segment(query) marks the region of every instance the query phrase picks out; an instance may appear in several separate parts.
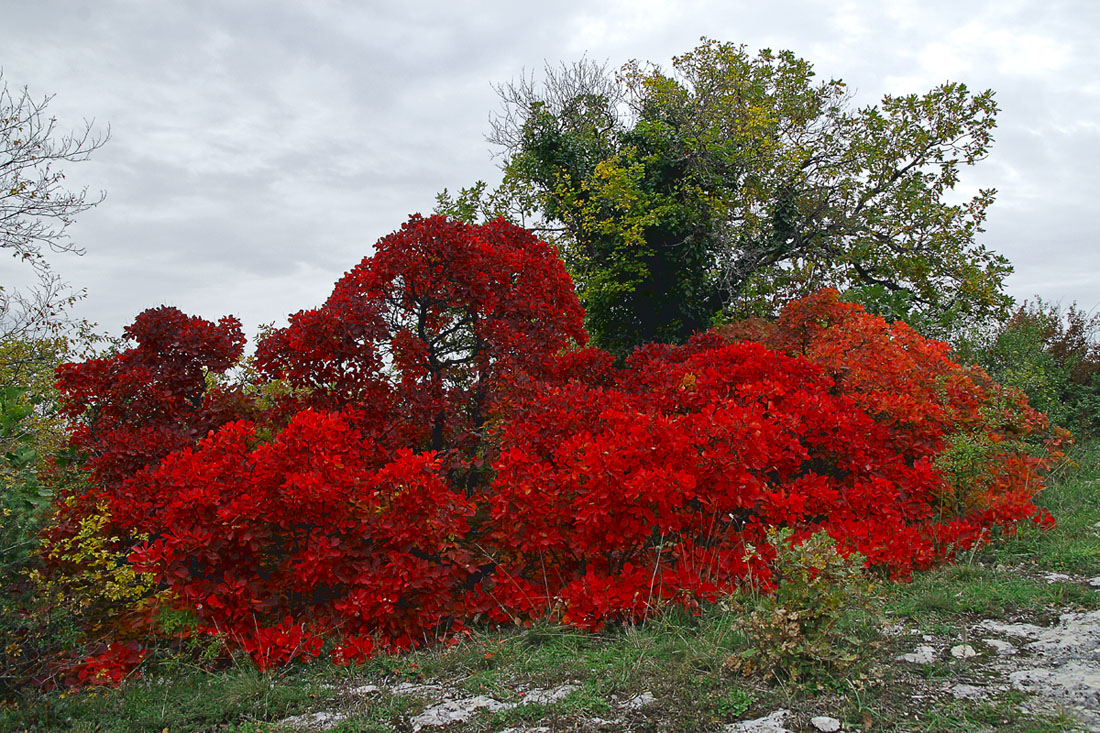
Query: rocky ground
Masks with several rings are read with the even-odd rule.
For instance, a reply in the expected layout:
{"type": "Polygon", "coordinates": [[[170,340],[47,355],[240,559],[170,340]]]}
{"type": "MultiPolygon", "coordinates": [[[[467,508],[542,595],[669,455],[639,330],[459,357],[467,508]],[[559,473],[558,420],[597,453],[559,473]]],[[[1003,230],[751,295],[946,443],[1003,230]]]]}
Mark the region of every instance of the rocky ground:
{"type": "MultiPolygon", "coordinates": [[[[1023,708],[1048,713],[1064,712],[1084,730],[1100,730],[1100,611],[1063,613],[1052,625],[1040,625],[1024,620],[1011,621],[983,620],[969,627],[967,638],[945,638],[926,634],[916,638],[903,630],[894,632],[916,642],[913,651],[898,656],[899,662],[920,667],[946,662],[952,665],[953,674],[939,685],[929,687],[928,694],[948,694],[958,699],[983,700],[1010,689],[1029,694],[1020,704],[1023,708]]],[[[1095,587],[1100,587],[1100,577],[1088,581],[1095,587]]]]}
{"type": "MultiPolygon", "coordinates": [[[[896,625],[884,629],[884,648],[896,667],[891,683],[901,691],[895,705],[907,706],[916,730],[958,730],[948,715],[941,721],[916,722],[925,707],[948,698],[977,704],[993,700],[1017,706],[1017,712],[1040,720],[1061,719],[1060,729],[1100,730],[1100,611],[1065,611],[999,619],[971,619],[964,627],[936,632],[896,625]]],[[[399,697],[410,699],[409,713],[391,723],[396,731],[505,731],[512,733],[569,730],[618,731],[667,729],[661,720],[666,711],[659,694],[646,690],[621,699],[610,699],[600,717],[571,713],[566,703],[582,689],[580,680],[543,689],[518,682],[499,695],[470,694],[455,681],[350,684],[339,698],[345,702],[337,708],[288,718],[278,726],[285,730],[356,730],[355,716],[374,701],[399,697]],[[508,726],[508,711],[519,713],[520,724],[508,726]],[[545,721],[524,712],[548,711],[545,721]]],[[[861,722],[830,708],[828,695],[714,727],[729,733],[767,733],[862,730],[874,727],[869,719],[861,722]]],[[[1046,582],[1089,585],[1100,590],[1100,579],[1045,572],[1046,582]]],[[[1013,730],[1028,730],[1015,721],[1013,730]]],[[[1000,729],[995,721],[988,730],[1000,729]]],[[[1048,730],[1036,723],[1035,730],[1048,730]]]]}

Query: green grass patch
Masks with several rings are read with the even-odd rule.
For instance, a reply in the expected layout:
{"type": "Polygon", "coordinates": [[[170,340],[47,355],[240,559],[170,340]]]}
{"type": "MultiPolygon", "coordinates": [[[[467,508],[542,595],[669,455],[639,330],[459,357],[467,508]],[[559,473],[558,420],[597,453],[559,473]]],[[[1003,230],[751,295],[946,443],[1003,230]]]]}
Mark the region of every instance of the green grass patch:
{"type": "Polygon", "coordinates": [[[281,719],[335,700],[333,691],[325,688],[313,669],[291,669],[284,675],[260,672],[251,666],[243,664],[221,672],[178,671],[171,677],[160,676],[153,672],[145,678],[129,681],[117,688],[92,689],[73,693],[57,693],[39,696],[32,704],[0,712],[0,730],[134,731],[141,730],[201,730],[232,726],[244,731],[261,722],[281,719]]]}
{"type": "Polygon", "coordinates": [[[1003,538],[989,546],[981,554],[992,563],[1008,565],[1030,564],[1046,570],[1080,574],[1090,578],[1100,575],[1100,441],[1093,441],[1087,444],[1076,446],[1069,452],[1067,464],[1060,468],[1036,502],[1052,513],[1058,523],[1053,530],[1045,531],[1033,526],[1023,526],[1015,536],[1003,538]]]}
{"type": "Polygon", "coordinates": [[[889,614],[926,622],[954,615],[981,616],[985,618],[1003,618],[1016,613],[1058,607],[1075,606],[1089,609],[1100,607],[1100,594],[1087,587],[1074,583],[1050,583],[1041,577],[1031,578],[1006,570],[998,570],[986,566],[976,567],[947,566],[919,575],[911,583],[892,586],[889,590],[889,614]]]}

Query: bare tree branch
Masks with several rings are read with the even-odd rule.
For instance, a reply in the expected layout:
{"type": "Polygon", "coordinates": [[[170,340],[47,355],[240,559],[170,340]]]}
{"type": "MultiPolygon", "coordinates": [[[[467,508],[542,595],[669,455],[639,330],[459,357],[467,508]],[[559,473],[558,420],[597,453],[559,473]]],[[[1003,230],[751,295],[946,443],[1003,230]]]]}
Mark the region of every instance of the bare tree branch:
{"type": "Polygon", "coordinates": [[[67,230],[78,214],[102,203],[105,192],[90,197],[87,187],[74,191],[64,187],[65,174],[58,164],[84,162],[110,138],[110,126],[102,133],[95,133],[93,120],[85,120],[82,128],[64,135],[58,131],[56,118],[47,115],[47,108],[53,96],[32,97],[28,89],[10,90],[0,69],[0,248],[35,271],[39,283],[24,290],[0,286],[0,330],[6,335],[29,335],[58,322],[64,309],[82,295],[68,288],[53,271],[47,257],[48,253],[68,252],[79,255],[84,253],[70,238],[67,230]]]}

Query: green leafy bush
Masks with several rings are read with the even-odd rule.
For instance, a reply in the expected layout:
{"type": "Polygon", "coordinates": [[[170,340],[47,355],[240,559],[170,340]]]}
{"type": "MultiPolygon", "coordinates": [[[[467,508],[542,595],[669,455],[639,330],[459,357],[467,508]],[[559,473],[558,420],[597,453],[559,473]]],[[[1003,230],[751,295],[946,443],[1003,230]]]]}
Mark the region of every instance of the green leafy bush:
{"type": "Polygon", "coordinates": [[[1100,435],[1100,314],[1090,314],[1078,308],[1075,302],[1063,310],[1060,306],[1037,299],[1034,303],[1025,301],[1007,321],[988,333],[971,338],[958,346],[961,358],[979,364],[999,383],[1020,389],[1026,394],[1032,407],[1047,414],[1052,423],[1068,428],[1080,437],[1100,435]]]}
{"type": "Polygon", "coordinates": [[[772,563],[774,592],[755,598],[747,617],[746,636],[755,641],[756,647],[726,661],[727,665],[744,673],[760,672],[777,678],[796,682],[817,680],[844,673],[858,663],[866,643],[867,630],[876,627],[871,622],[877,615],[876,583],[864,568],[864,558],[857,553],[843,554],[838,552],[835,541],[825,532],[818,532],[797,542],[791,529],[771,529],[767,540],[777,554],[772,563]]]}
{"type": "MultiPolygon", "coordinates": [[[[7,334],[0,337],[0,379],[6,386],[0,388],[0,589],[0,640],[0,700],[16,699],[28,681],[47,688],[57,683],[68,660],[79,653],[90,635],[83,626],[77,597],[53,583],[48,589],[41,579],[42,562],[41,539],[52,523],[55,497],[85,480],[74,464],[65,460],[65,420],[57,413],[53,370],[62,359],[84,352],[89,347],[61,337],[27,338],[7,334]]],[[[95,536],[99,528],[88,526],[85,538],[101,544],[106,540],[95,536]]],[[[104,589],[97,582],[86,582],[87,595],[95,595],[104,589]]],[[[115,556],[111,568],[128,568],[124,556],[115,556]]],[[[92,572],[91,568],[81,566],[80,573],[92,572]]]]}
{"type": "Polygon", "coordinates": [[[43,510],[48,506],[51,493],[39,480],[37,465],[38,452],[34,443],[34,434],[27,425],[27,419],[33,415],[37,400],[22,387],[0,387],[0,557],[4,574],[26,564],[32,553],[43,510]]]}
{"type": "Polygon", "coordinates": [[[38,533],[42,526],[52,493],[39,478],[37,434],[33,429],[36,408],[42,401],[20,385],[0,388],[0,589],[0,637],[5,641],[0,653],[0,699],[8,699],[21,681],[33,675],[39,663],[62,634],[44,619],[34,618],[29,608],[34,596],[29,574],[35,565],[38,533]]]}

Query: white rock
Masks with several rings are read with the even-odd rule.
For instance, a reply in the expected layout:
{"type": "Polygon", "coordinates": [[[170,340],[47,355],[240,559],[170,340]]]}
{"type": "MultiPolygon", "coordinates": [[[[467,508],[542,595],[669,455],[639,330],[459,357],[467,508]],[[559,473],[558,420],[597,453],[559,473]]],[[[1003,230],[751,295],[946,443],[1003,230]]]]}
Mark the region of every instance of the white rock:
{"type": "Polygon", "coordinates": [[[621,721],[613,720],[608,720],[597,717],[592,717],[584,720],[584,724],[589,727],[583,729],[596,728],[610,726],[621,725],[621,721]]]}
{"type": "Polygon", "coordinates": [[[992,620],[985,620],[978,624],[979,628],[996,633],[1023,638],[1038,638],[1046,629],[1035,625],[1022,623],[1014,624],[1008,624],[992,620]]]}
{"type": "Polygon", "coordinates": [[[1046,699],[1046,705],[1053,702],[1065,708],[1088,730],[1100,730],[1100,610],[1087,613],[1064,613],[1053,627],[1043,628],[1026,624],[1007,625],[988,621],[981,624],[984,628],[1028,639],[1021,651],[1027,654],[1030,667],[1009,672],[1008,679],[1012,687],[1046,699]]]}
{"type": "Polygon", "coordinates": [[[549,690],[537,689],[533,689],[529,691],[523,691],[524,697],[521,699],[520,704],[541,704],[546,705],[562,699],[566,697],[578,688],[576,685],[566,684],[549,690]]]}
{"type": "Polygon", "coordinates": [[[428,694],[434,694],[441,693],[442,689],[439,685],[433,684],[419,684],[408,682],[402,682],[391,688],[390,692],[397,695],[428,694]]]}
{"type": "Polygon", "coordinates": [[[314,721],[321,724],[326,727],[329,727],[344,720],[347,716],[343,713],[322,711],[323,712],[314,713],[313,716],[314,721]]]}
{"type": "Polygon", "coordinates": [[[1043,574],[1046,582],[1049,584],[1060,582],[1068,582],[1073,580],[1072,576],[1063,573],[1053,572],[1044,572],[1043,574]]]}
{"type": "Polygon", "coordinates": [[[949,688],[953,696],[957,699],[969,699],[974,700],[985,699],[988,695],[988,691],[983,688],[961,683],[949,688]]]}
{"type": "Polygon", "coordinates": [[[655,702],[657,698],[651,693],[647,691],[635,695],[621,703],[620,707],[630,710],[638,710],[655,702]]]}
{"type": "Polygon", "coordinates": [[[969,644],[959,644],[951,647],[950,652],[951,656],[957,659],[965,659],[978,656],[978,652],[969,644]]]}
{"type": "Polygon", "coordinates": [[[1100,576],[1088,579],[1089,585],[1095,588],[1100,588],[1100,576]]]}
{"type": "Polygon", "coordinates": [[[1016,654],[1017,650],[1015,646],[1009,642],[993,638],[986,638],[981,641],[994,650],[996,654],[1004,656],[1016,654]]]}
{"type": "Polygon", "coordinates": [[[792,733],[783,726],[786,719],[790,712],[784,709],[775,711],[767,716],[761,718],[729,724],[724,727],[725,733],[792,733]]]}
{"type": "Polygon", "coordinates": [[[811,718],[811,724],[815,729],[824,733],[834,733],[840,730],[841,726],[841,721],[835,718],[828,716],[818,716],[811,718]]]}
{"type": "Polygon", "coordinates": [[[354,695],[366,695],[380,692],[380,688],[378,686],[371,684],[360,686],[349,690],[349,694],[354,695]]]}
{"type": "Polygon", "coordinates": [[[933,647],[925,645],[919,645],[913,653],[903,654],[897,657],[898,660],[916,664],[929,664],[934,662],[936,657],[935,650],[933,647]]]}
{"type": "Polygon", "coordinates": [[[499,732],[501,733],[551,733],[551,728],[544,726],[540,726],[532,728],[522,727],[509,727],[499,732]]]}
{"type": "Polygon", "coordinates": [[[296,728],[301,728],[325,730],[334,726],[346,719],[347,716],[341,713],[322,711],[320,712],[295,716],[284,719],[279,722],[279,726],[290,726],[296,728]]]}
{"type": "Polygon", "coordinates": [[[1063,614],[1058,625],[1048,629],[1042,629],[1036,640],[1026,645],[1026,649],[1051,657],[1074,656],[1081,656],[1100,648],[1100,610],[1087,613],[1075,613],[1063,614]]]}
{"type": "Polygon", "coordinates": [[[926,642],[930,642],[933,641],[933,637],[930,635],[926,634],[922,636],[922,640],[926,642]]]}
{"type": "Polygon", "coordinates": [[[1035,693],[1094,711],[1100,710],[1100,663],[1087,660],[1072,660],[1060,665],[1016,671],[1009,674],[1009,679],[1013,687],[1026,692],[1035,693]]]}
{"type": "Polygon", "coordinates": [[[493,712],[516,707],[516,703],[504,703],[487,696],[477,696],[456,700],[446,700],[426,709],[410,721],[415,732],[427,727],[433,727],[446,725],[456,722],[464,722],[474,715],[478,710],[483,709],[493,712]]]}

